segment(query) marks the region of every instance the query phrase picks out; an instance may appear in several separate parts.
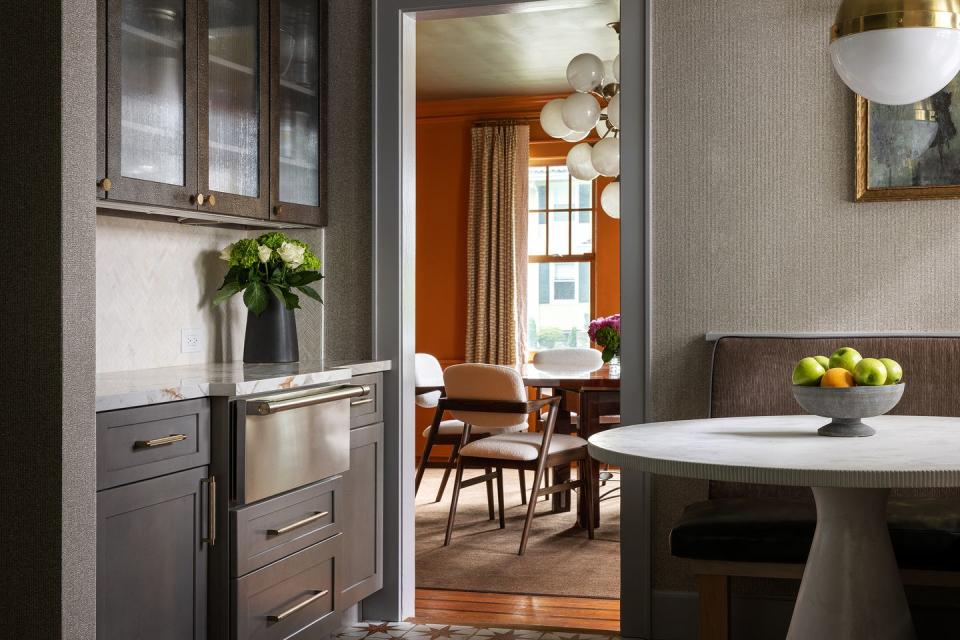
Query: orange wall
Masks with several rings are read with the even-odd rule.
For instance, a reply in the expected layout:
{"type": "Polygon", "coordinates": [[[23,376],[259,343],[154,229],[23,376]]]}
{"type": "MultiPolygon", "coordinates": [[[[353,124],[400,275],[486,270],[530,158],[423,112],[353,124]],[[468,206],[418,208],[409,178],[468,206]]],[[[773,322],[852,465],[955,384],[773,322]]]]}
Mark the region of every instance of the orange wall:
{"type": "MultiPolygon", "coordinates": [[[[476,121],[486,119],[531,119],[531,158],[564,158],[571,145],[551,138],[543,132],[537,120],[542,105],[557,96],[490,98],[421,102],[417,106],[416,157],[416,349],[436,356],[444,366],[465,361],[467,278],[466,266],[467,214],[470,164],[470,129],[476,121]]],[[[597,245],[595,305],[598,316],[619,312],[619,222],[600,213],[597,217],[596,238],[597,245]]],[[[419,434],[432,420],[432,411],[417,408],[418,435],[417,452],[422,450],[423,442],[419,434]]],[[[607,183],[598,181],[595,197],[598,205],[600,189],[607,183]]],[[[445,456],[447,452],[439,448],[434,450],[433,458],[445,456]]]]}

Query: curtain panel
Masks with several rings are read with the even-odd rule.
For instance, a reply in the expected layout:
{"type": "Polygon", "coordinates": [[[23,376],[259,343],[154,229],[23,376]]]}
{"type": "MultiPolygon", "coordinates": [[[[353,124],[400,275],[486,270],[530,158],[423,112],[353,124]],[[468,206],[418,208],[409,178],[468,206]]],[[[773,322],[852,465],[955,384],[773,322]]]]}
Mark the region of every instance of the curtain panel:
{"type": "Polygon", "coordinates": [[[468,292],[466,360],[472,362],[507,365],[517,364],[524,358],[525,338],[527,255],[529,125],[504,122],[475,126],[471,132],[472,153],[469,191],[467,255],[468,273],[468,292]]]}

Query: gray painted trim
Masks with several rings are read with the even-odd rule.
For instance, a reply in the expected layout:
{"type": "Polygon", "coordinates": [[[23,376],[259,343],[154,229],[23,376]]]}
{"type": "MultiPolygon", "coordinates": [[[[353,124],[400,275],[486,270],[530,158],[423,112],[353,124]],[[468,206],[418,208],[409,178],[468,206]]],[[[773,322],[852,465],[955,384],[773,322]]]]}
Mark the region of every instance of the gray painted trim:
{"type": "Polygon", "coordinates": [[[785,338],[804,339],[827,338],[876,338],[899,337],[935,338],[960,338],[960,332],[942,331],[889,331],[867,332],[846,332],[842,331],[832,332],[727,332],[713,331],[705,333],[705,341],[710,342],[715,342],[727,337],[748,338],[785,338]]]}
{"type": "MultiPolygon", "coordinates": [[[[649,421],[652,410],[651,360],[652,328],[652,262],[651,147],[650,52],[651,4],[649,0],[621,3],[621,77],[628,80],[621,84],[621,108],[626,115],[623,121],[638,123],[635,127],[626,126],[621,133],[621,274],[631,274],[631,278],[622,278],[621,283],[637,283],[635,290],[621,285],[621,302],[623,345],[621,376],[621,413],[624,424],[636,424],[649,421]]],[[[621,634],[632,637],[650,637],[654,617],[652,613],[651,488],[652,479],[648,474],[634,473],[624,475],[622,491],[632,507],[621,514],[621,634]]]]}
{"type": "MultiPolygon", "coordinates": [[[[472,15],[506,12],[519,2],[536,3],[542,0],[373,0],[374,97],[373,168],[374,212],[374,359],[392,359],[396,367],[385,377],[384,402],[386,420],[385,477],[400,481],[385,492],[384,589],[362,603],[364,616],[400,620],[414,613],[414,567],[413,526],[415,515],[412,482],[414,451],[413,393],[415,237],[415,20],[450,16],[467,10],[472,15]]],[[[622,175],[642,177],[622,182],[621,272],[639,274],[640,288],[620,291],[626,335],[642,336],[640,342],[628,345],[621,378],[629,399],[623,414],[640,423],[650,416],[650,285],[649,60],[648,53],[649,1],[622,3],[621,69],[624,76],[642,79],[622,90],[623,111],[642,126],[626,129],[621,140],[622,175]]],[[[639,474],[632,485],[638,507],[627,521],[631,553],[645,560],[624,592],[629,597],[628,628],[648,633],[650,626],[650,497],[648,477],[639,474]]]]}

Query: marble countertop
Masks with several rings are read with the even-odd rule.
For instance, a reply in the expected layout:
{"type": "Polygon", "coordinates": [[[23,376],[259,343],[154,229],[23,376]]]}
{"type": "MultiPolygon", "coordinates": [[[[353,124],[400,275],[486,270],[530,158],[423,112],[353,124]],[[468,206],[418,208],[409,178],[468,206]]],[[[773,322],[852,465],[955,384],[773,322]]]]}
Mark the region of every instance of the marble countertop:
{"type": "Polygon", "coordinates": [[[392,367],[388,361],[322,362],[303,361],[297,363],[248,365],[241,362],[202,364],[96,374],[96,408],[97,412],[210,396],[242,396],[257,393],[294,389],[307,386],[349,380],[352,376],[385,371],[392,367]]]}
{"type": "Polygon", "coordinates": [[[864,420],[878,431],[874,436],[859,438],[822,437],[816,430],[830,419],[816,416],[775,416],[709,419],[654,423],[612,429],[592,436],[588,442],[591,457],[627,470],[690,478],[766,484],[849,488],[960,487],[960,418],[883,415],[864,420]]]}

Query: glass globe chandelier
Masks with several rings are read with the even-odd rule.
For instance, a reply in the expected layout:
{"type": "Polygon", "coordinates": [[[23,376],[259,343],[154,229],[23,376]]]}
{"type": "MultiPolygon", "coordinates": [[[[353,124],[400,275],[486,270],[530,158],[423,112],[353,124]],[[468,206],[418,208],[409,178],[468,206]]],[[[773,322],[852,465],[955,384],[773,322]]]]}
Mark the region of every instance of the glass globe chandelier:
{"type": "Polygon", "coordinates": [[[891,105],[911,104],[929,97],[944,88],[960,71],[960,0],[843,0],[831,31],[830,52],[835,69],[845,84],[856,93],[876,103],[891,105]]]}
{"type": "MultiPolygon", "coordinates": [[[[601,207],[608,216],[620,218],[619,178],[620,168],[619,135],[620,127],[619,88],[619,55],[613,60],[604,61],[592,53],[583,53],[573,58],[567,66],[566,78],[574,93],[567,97],[551,100],[541,109],[540,122],[545,132],[552,137],[576,143],[568,152],[566,163],[571,176],[580,180],[589,181],[601,175],[618,178],[605,187],[600,197],[601,207]],[[581,142],[594,130],[600,139],[597,143],[581,142]]],[[[608,24],[619,35],[620,22],[608,24]]]]}

